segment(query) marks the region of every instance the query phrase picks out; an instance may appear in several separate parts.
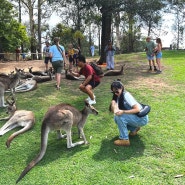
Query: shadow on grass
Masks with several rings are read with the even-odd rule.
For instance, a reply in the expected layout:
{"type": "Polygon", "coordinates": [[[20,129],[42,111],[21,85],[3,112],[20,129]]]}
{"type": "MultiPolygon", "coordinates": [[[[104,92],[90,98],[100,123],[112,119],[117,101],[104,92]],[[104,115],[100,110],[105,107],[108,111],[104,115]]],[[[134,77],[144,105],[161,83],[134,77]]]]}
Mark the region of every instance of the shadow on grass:
{"type": "Polygon", "coordinates": [[[99,152],[94,155],[93,158],[97,161],[102,161],[106,159],[116,160],[118,161],[127,160],[131,158],[135,158],[143,155],[143,154],[145,147],[140,137],[137,134],[137,136],[130,138],[130,143],[132,144],[128,147],[120,146],[115,146],[114,144],[114,140],[119,139],[116,137],[110,140],[106,139],[102,140],[101,146],[99,152]]]}

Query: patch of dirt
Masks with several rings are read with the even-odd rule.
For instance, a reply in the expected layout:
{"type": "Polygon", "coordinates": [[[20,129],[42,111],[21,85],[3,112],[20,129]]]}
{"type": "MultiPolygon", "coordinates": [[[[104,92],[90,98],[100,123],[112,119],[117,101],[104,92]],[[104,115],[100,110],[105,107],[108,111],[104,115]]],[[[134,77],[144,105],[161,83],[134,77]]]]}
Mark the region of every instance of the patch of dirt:
{"type": "MultiPolygon", "coordinates": [[[[18,61],[20,62],[12,61],[0,62],[0,73],[4,73],[9,74],[13,71],[15,71],[15,67],[22,69],[24,69],[26,73],[27,72],[29,67],[33,67],[33,71],[40,70],[40,71],[44,71],[45,69],[45,65],[43,60],[32,60],[28,61],[18,61]]],[[[51,64],[48,65],[51,66],[51,64]]]]}
{"type": "MultiPolygon", "coordinates": [[[[128,81],[127,87],[131,86],[135,86],[135,88],[150,87],[155,91],[157,90],[164,89],[164,88],[169,90],[173,88],[169,84],[165,83],[165,82],[161,76],[165,74],[160,74],[158,75],[154,72],[148,72],[147,70],[148,66],[147,63],[142,62],[138,61],[139,62],[123,61],[118,61],[120,62],[115,62],[115,69],[120,69],[120,65],[125,65],[124,70],[124,77],[126,81],[128,81]]],[[[20,61],[18,62],[14,61],[0,62],[0,73],[4,73],[9,74],[16,69],[14,68],[16,67],[22,69],[24,69],[26,73],[29,69],[29,67],[33,67],[32,70],[35,71],[39,70],[40,71],[45,71],[45,67],[44,60],[32,60],[28,61],[20,61]]],[[[103,70],[106,71],[106,65],[102,65],[103,70]]],[[[87,62],[93,61],[93,59],[87,59],[87,62]]],[[[53,66],[49,62],[49,67],[53,66]]]]}

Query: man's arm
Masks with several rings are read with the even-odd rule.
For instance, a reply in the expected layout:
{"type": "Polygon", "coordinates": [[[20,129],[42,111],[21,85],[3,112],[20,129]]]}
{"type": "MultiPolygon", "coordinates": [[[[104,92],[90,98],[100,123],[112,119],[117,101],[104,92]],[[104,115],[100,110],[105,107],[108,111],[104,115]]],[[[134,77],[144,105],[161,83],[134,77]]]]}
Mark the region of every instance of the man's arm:
{"type": "Polygon", "coordinates": [[[74,76],[79,77],[80,75],[80,74],[72,71],[72,69],[69,70],[70,74],[72,74],[74,76]]]}
{"type": "Polygon", "coordinates": [[[84,87],[85,86],[89,83],[92,78],[92,75],[89,75],[85,80],[83,83],[84,87]]]}

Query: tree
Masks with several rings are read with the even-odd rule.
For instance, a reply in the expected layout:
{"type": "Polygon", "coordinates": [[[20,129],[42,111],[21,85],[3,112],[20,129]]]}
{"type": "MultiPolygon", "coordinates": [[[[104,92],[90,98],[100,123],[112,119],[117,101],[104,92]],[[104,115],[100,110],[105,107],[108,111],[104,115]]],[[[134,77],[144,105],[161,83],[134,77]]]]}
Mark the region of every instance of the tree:
{"type": "Polygon", "coordinates": [[[161,16],[160,11],[165,7],[165,3],[164,1],[156,0],[140,0],[137,5],[138,9],[138,14],[140,17],[142,22],[146,25],[148,30],[148,34],[146,35],[150,36],[151,34],[152,29],[157,27],[159,22],[161,18],[161,16]]]}
{"type": "Polygon", "coordinates": [[[175,15],[175,19],[173,27],[174,35],[174,41],[173,45],[176,45],[176,48],[179,49],[181,44],[182,46],[184,42],[184,38],[185,22],[184,24],[185,20],[185,0],[173,0],[175,1],[170,1],[171,5],[170,3],[170,8],[171,12],[175,15]]]}
{"type": "Polygon", "coordinates": [[[21,45],[22,42],[27,42],[28,40],[28,39],[25,26],[21,25],[15,18],[17,17],[17,13],[14,10],[12,4],[5,0],[0,0],[0,7],[1,11],[0,18],[0,52],[14,52],[16,47],[21,45]]]}

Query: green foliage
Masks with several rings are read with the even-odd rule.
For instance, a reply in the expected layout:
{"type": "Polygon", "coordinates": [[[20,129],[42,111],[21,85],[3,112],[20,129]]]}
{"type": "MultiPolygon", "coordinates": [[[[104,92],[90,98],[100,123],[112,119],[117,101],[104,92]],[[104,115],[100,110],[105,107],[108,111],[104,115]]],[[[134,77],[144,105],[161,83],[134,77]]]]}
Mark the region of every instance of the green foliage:
{"type": "MultiPolygon", "coordinates": [[[[147,184],[156,185],[160,184],[165,185],[185,185],[185,152],[184,137],[185,123],[184,96],[185,92],[184,63],[185,58],[184,51],[163,51],[162,65],[164,70],[162,74],[150,73],[147,71],[148,67],[148,63],[144,52],[120,55],[115,55],[116,64],[126,64],[124,75],[116,77],[103,77],[101,83],[95,90],[97,102],[95,106],[99,112],[98,116],[90,115],[84,129],[89,145],[77,146],[71,149],[66,149],[66,140],[56,140],[56,132],[49,133],[48,144],[45,156],[40,163],[36,166],[20,181],[19,185],[32,185],[55,184],[76,185],[83,184],[90,185],[94,184],[101,185],[149,185],[147,184]],[[113,144],[113,141],[118,138],[118,130],[113,118],[113,114],[109,113],[108,108],[112,95],[110,92],[110,83],[116,78],[120,78],[124,84],[126,89],[132,93],[139,101],[150,104],[152,109],[149,115],[149,124],[143,127],[137,136],[130,138],[131,143],[131,147],[118,147],[113,144]],[[178,175],[182,175],[180,178],[174,178],[178,175]]],[[[40,130],[43,117],[48,108],[61,102],[70,103],[80,110],[83,108],[86,95],[79,91],[78,87],[81,82],[77,81],[72,81],[62,78],[62,87],[61,91],[55,91],[55,81],[39,84],[37,89],[33,91],[20,94],[16,93],[18,109],[32,110],[35,114],[36,118],[36,123],[33,129],[15,138],[12,143],[10,149],[5,148],[6,139],[15,131],[11,131],[0,138],[1,152],[1,173],[0,184],[7,185],[13,185],[23,169],[36,155],[39,151],[40,143],[40,130]]],[[[77,129],[73,127],[73,141],[77,141],[77,129]]],[[[2,115],[6,109],[0,109],[2,115]]],[[[1,122],[2,126],[5,122],[1,122]]]]}
{"type": "Polygon", "coordinates": [[[26,42],[28,42],[28,39],[26,31],[26,27],[22,25],[17,21],[15,20],[16,14],[13,9],[12,5],[8,1],[0,0],[0,7],[1,11],[0,16],[0,50],[3,51],[7,52],[8,51],[14,51],[16,47],[21,45],[21,43],[26,42]]]}

